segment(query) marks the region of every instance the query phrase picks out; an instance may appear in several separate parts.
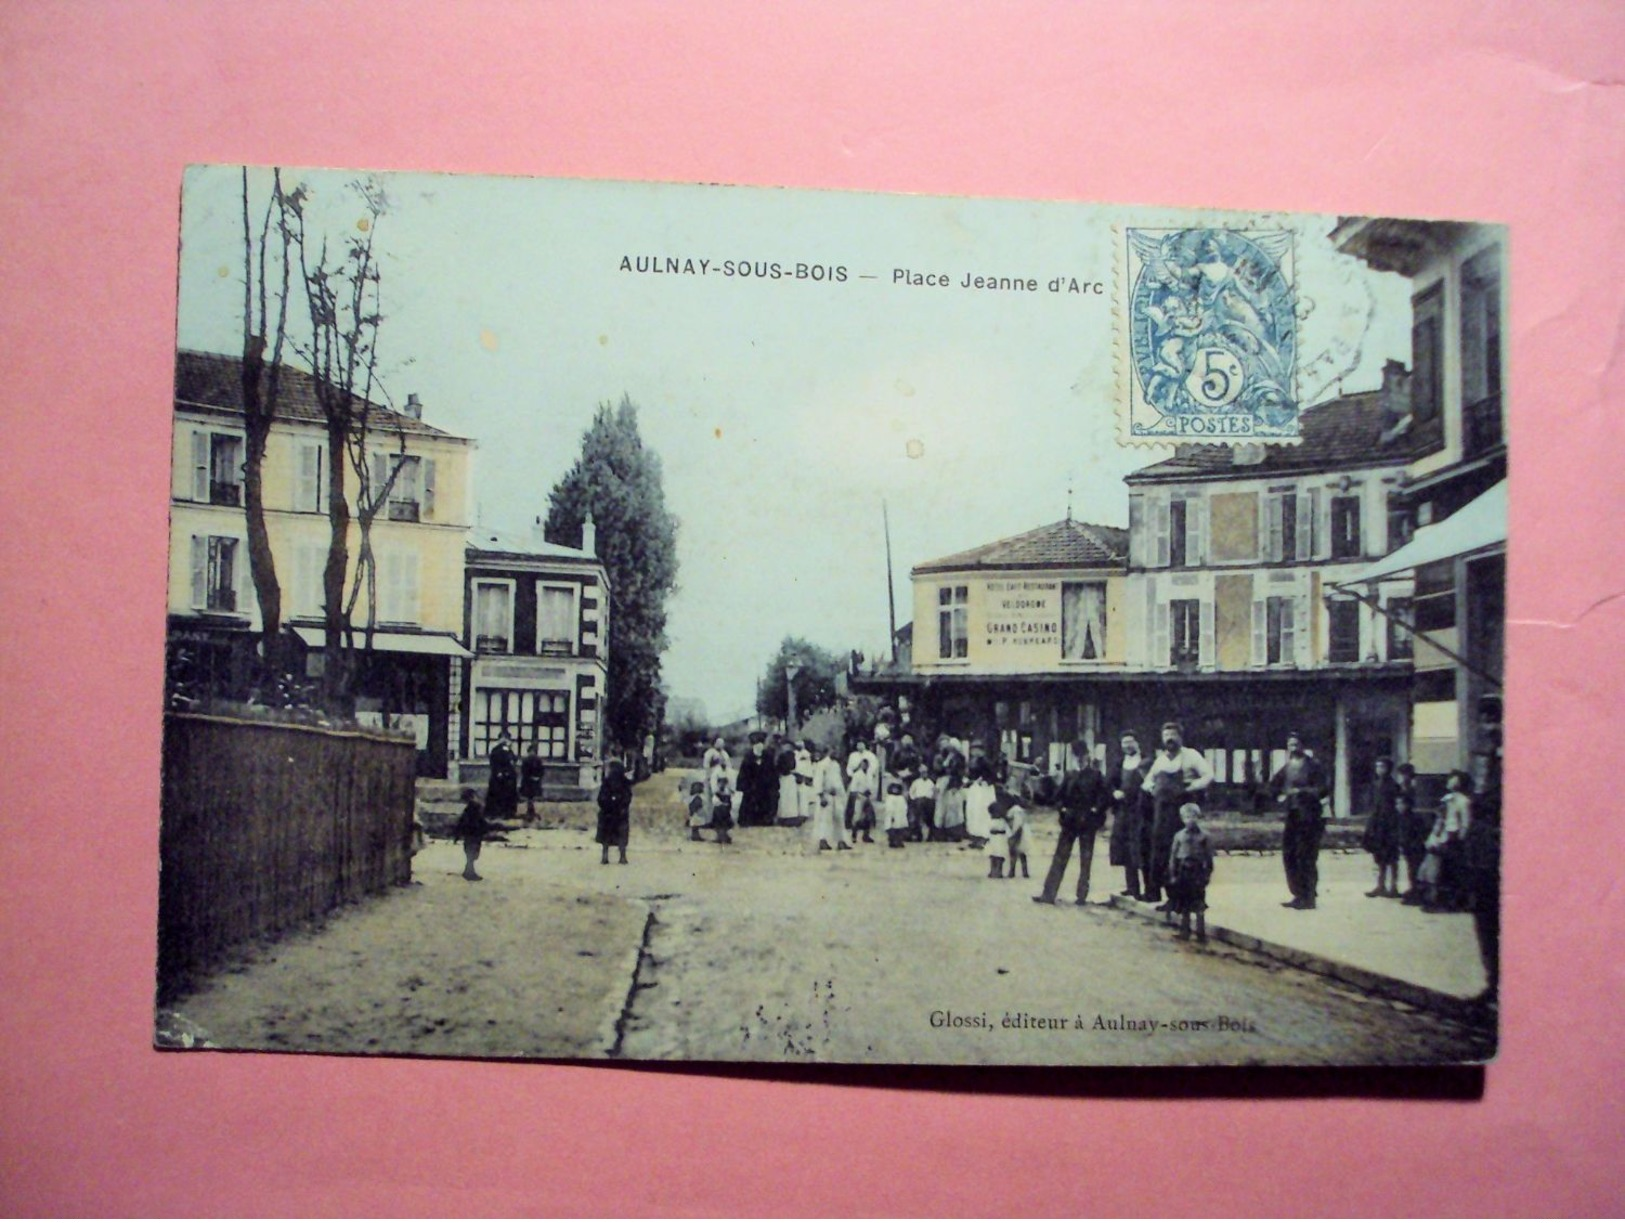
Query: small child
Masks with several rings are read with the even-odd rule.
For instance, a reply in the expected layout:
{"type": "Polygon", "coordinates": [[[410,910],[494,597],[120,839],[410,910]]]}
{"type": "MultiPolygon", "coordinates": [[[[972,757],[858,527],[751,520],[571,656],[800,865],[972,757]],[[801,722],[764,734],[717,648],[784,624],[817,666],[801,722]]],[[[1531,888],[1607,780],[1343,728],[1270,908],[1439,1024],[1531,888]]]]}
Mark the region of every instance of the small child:
{"type": "Polygon", "coordinates": [[[1398,766],[1395,775],[1397,791],[1395,798],[1400,834],[1400,852],[1405,864],[1408,887],[1401,897],[1403,904],[1420,906],[1425,900],[1425,888],[1419,877],[1426,855],[1425,843],[1432,826],[1432,820],[1418,802],[1414,766],[1405,763],[1398,766]]]}
{"type": "Polygon", "coordinates": [[[930,828],[935,804],[935,786],[930,776],[923,771],[910,782],[908,790],[908,811],[909,839],[919,842],[924,840],[930,828]]]}
{"type": "Polygon", "coordinates": [[[709,826],[712,814],[706,810],[706,786],[703,781],[695,780],[690,785],[687,805],[690,840],[697,842],[702,840],[699,829],[709,826]]]}
{"type": "Polygon", "coordinates": [[[1180,915],[1180,926],[1176,938],[1189,939],[1191,931],[1191,915],[1195,915],[1197,941],[1205,943],[1206,888],[1211,879],[1214,863],[1214,853],[1209,835],[1199,826],[1201,808],[1195,803],[1186,803],[1178,810],[1184,826],[1175,836],[1170,850],[1169,867],[1169,886],[1171,905],[1170,922],[1174,913],[1180,915]]]}
{"type": "Polygon", "coordinates": [[[713,778],[712,790],[714,803],[710,825],[716,831],[716,843],[721,844],[731,844],[730,828],[733,824],[733,797],[726,774],[719,771],[713,778]]]}
{"type": "Polygon", "coordinates": [[[870,758],[863,752],[860,740],[860,748],[849,779],[845,821],[847,829],[857,835],[864,843],[873,843],[871,832],[876,822],[874,801],[878,780],[870,768],[870,758]]]}
{"type": "Polygon", "coordinates": [[[1471,822],[1470,779],[1464,771],[1454,770],[1447,777],[1445,796],[1425,844],[1426,854],[1419,877],[1428,891],[1424,912],[1446,912],[1459,907],[1464,845],[1471,822]]]}
{"type": "Polygon", "coordinates": [[[475,863],[480,855],[483,838],[489,827],[482,804],[473,788],[464,788],[461,792],[465,807],[453,829],[453,835],[461,839],[466,864],[461,876],[467,881],[479,881],[483,878],[475,871],[475,863]]]}
{"type": "Polygon", "coordinates": [[[1026,814],[1024,809],[1014,795],[1006,795],[1010,804],[1006,813],[1006,819],[1009,825],[1009,878],[1015,878],[1018,861],[1022,878],[1030,878],[1027,847],[1030,839],[1026,814]]]}
{"type": "Polygon", "coordinates": [[[889,778],[886,784],[886,791],[882,806],[882,828],[886,835],[889,848],[903,848],[910,833],[911,824],[908,799],[905,795],[903,782],[896,778],[889,778]]]}
{"type": "Polygon", "coordinates": [[[1401,837],[1399,799],[1399,786],[1392,776],[1392,760],[1379,756],[1374,765],[1375,774],[1372,799],[1372,810],[1362,838],[1362,846],[1372,855],[1376,872],[1376,886],[1365,894],[1369,898],[1396,897],[1400,895],[1397,884],[1401,837]]]}
{"type": "Polygon", "coordinates": [[[997,793],[987,806],[984,843],[990,858],[989,878],[1000,879],[1004,877],[1003,865],[1010,856],[1010,823],[1008,817],[1009,804],[1004,795],[997,793]]]}

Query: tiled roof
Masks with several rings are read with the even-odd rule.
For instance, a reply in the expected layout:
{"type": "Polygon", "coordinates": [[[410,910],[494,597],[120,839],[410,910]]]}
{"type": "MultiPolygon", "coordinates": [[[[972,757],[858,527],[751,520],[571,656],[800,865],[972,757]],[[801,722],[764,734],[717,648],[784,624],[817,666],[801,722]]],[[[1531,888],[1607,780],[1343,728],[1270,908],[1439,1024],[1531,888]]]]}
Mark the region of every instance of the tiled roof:
{"type": "MultiPolygon", "coordinates": [[[[194,407],[241,415],[243,411],[241,388],[241,357],[180,349],[176,359],[175,402],[177,408],[194,407]]],[[[277,419],[322,423],[326,420],[316,396],[316,379],[307,372],[283,364],[276,409],[277,419]]],[[[398,430],[406,433],[450,438],[455,436],[415,418],[374,403],[369,405],[368,428],[398,430]]]]}
{"type": "Polygon", "coordinates": [[[915,573],[972,569],[1096,568],[1118,566],[1126,563],[1128,532],[1122,529],[1083,523],[1067,519],[1017,535],[924,563],[915,567],[915,573]]]}
{"type": "Polygon", "coordinates": [[[1387,437],[1382,391],[1344,396],[1304,410],[1300,416],[1301,440],[1300,444],[1264,446],[1262,459],[1254,463],[1236,463],[1231,445],[1182,445],[1174,457],[1130,473],[1124,478],[1128,484],[1172,482],[1193,479],[1240,478],[1402,464],[1438,449],[1442,443],[1442,422],[1437,417],[1426,426],[1410,428],[1387,437]]]}

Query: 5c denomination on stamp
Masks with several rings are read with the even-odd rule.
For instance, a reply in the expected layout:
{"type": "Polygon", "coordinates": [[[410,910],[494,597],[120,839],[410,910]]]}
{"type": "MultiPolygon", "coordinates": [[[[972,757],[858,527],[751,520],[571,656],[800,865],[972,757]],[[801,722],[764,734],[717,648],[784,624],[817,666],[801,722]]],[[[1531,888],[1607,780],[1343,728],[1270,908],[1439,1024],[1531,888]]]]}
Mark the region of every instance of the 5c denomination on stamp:
{"type": "Polygon", "coordinates": [[[1128,227],[1122,231],[1117,292],[1125,297],[1115,314],[1128,334],[1120,337],[1118,380],[1120,439],[1129,444],[1298,440],[1297,319],[1292,234],[1286,230],[1245,231],[1219,228],[1149,229],[1128,227]]]}

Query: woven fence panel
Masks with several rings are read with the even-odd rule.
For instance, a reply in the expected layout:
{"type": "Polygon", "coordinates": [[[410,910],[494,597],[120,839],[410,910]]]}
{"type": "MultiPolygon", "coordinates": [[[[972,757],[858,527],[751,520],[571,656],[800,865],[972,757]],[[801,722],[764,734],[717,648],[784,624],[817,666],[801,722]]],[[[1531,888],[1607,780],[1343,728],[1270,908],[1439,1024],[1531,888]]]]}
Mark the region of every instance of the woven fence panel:
{"type": "Polygon", "coordinates": [[[159,989],[162,997],[237,945],[322,915],[341,904],[410,880],[415,761],[413,743],[371,734],[186,714],[165,716],[159,902],[159,989]]]}

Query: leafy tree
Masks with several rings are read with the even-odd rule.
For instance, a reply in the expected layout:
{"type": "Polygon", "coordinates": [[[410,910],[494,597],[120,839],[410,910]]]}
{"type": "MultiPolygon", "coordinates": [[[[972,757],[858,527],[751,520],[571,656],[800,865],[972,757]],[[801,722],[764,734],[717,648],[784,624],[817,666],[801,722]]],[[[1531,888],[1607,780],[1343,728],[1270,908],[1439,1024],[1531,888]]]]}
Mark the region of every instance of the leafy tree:
{"type": "Polygon", "coordinates": [[[584,521],[590,516],[596,527],[597,553],[605,566],[610,584],[607,696],[603,705],[606,743],[625,752],[640,749],[644,735],[657,732],[663,723],[665,699],[661,683],[661,657],[668,644],[666,601],[677,587],[677,519],[665,508],[660,457],[644,446],[638,430],[636,406],[625,395],[617,406],[601,403],[583,436],[581,457],[551,491],[545,533],[549,541],[580,548],[584,521]]]}
{"type": "Polygon", "coordinates": [[[800,667],[792,683],[795,692],[797,722],[803,721],[820,710],[833,707],[837,701],[836,678],[845,668],[846,657],[823,649],[803,639],[786,636],[758,685],[757,711],[765,717],[783,720],[788,716],[787,670],[792,665],[800,667]]]}

